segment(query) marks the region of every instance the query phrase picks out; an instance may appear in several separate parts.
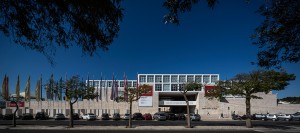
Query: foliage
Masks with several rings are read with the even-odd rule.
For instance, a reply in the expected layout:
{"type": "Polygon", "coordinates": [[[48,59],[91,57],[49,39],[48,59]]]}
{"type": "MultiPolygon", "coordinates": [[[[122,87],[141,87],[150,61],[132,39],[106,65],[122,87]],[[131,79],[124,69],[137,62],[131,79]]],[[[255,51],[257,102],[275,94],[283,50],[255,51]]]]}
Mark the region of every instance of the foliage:
{"type": "MultiPolygon", "coordinates": [[[[170,23],[179,25],[180,22],[179,17],[179,12],[184,13],[182,12],[187,12],[191,11],[193,5],[197,4],[200,1],[198,0],[167,0],[163,3],[163,7],[164,7],[170,12],[164,16],[164,22],[166,23],[170,23]]],[[[207,0],[208,7],[213,8],[217,2],[217,0],[207,0]]]]}
{"type": "Polygon", "coordinates": [[[261,6],[258,11],[261,15],[265,17],[265,19],[260,26],[256,28],[256,31],[252,38],[256,41],[253,43],[261,49],[258,53],[258,65],[264,67],[269,68],[273,66],[277,67],[281,67],[281,62],[290,62],[297,63],[300,59],[300,10],[299,12],[300,6],[300,0],[272,0],[261,6]]]}
{"type": "Polygon", "coordinates": [[[123,10],[120,6],[120,0],[98,0],[78,1],[56,0],[49,1],[39,0],[0,0],[0,32],[3,32],[7,36],[12,36],[15,43],[27,48],[31,49],[44,54],[51,64],[53,64],[53,55],[55,55],[55,50],[58,45],[68,49],[70,46],[77,45],[82,48],[82,52],[91,56],[100,48],[105,51],[108,50],[108,46],[112,43],[114,38],[116,38],[120,29],[119,25],[122,20],[123,14],[123,10]]]}
{"type": "Polygon", "coordinates": [[[279,100],[291,103],[292,104],[300,104],[300,97],[284,97],[286,98],[279,99],[279,100]]]}
{"type": "Polygon", "coordinates": [[[246,126],[250,128],[250,127],[252,127],[250,116],[251,118],[251,105],[250,100],[253,99],[261,99],[261,97],[257,96],[256,93],[261,92],[268,93],[273,90],[283,90],[288,84],[289,86],[289,81],[296,79],[294,74],[288,74],[287,72],[283,71],[278,72],[273,70],[257,70],[249,73],[244,73],[238,74],[233,78],[231,80],[219,81],[217,84],[216,89],[222,93],[217,93],[220,95],[213,95],[213,97],[222,98],[223,95],[229,95],[240,96],[245,97],[246,111],[247,120],[246,121],[246,126]]]}
{"type": "Polygon", "coordinates": [[[288,84],[289,86],[289,81],[294,80],[295,80],[295,75],[293,74],[289,74],[285,71],[282,71],[278,72],[274,70],[264,71],[266,70],[258,70],[248,73],[244,73],[238,74],[233,78],[231,80],[219,81],[217,84],[216,88],[219,93],[217,94],[220,94],[215,96],[219,98],[219,95],[233,95],[244,96],[244,97],[248,95],[252,98],[260,98],[255,95],[255,93],[261,92],[268,93],[273,90],[283,90],[288,84]]]}

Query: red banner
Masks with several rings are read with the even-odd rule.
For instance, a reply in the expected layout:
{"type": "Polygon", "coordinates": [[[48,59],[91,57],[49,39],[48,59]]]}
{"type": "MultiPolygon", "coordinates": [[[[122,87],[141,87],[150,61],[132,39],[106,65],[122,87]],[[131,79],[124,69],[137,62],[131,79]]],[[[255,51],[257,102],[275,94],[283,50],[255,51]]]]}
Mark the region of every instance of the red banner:
{"type": "MultiPolygon", "coordinates": [[[[16,104],[13,102],[7,102],[7,107],[16,107],[16,104]]],[[[24,107],[25,105],[25,103],[23,102],[18,102],[18,106],[20,107],[24,107]]]]}
{"type": "Polygon", "coordinates": [[[153,96],[153,86],[149,86],[148,91],[148,92],[145,93],[141,95],[143,96],[153,96]]]}

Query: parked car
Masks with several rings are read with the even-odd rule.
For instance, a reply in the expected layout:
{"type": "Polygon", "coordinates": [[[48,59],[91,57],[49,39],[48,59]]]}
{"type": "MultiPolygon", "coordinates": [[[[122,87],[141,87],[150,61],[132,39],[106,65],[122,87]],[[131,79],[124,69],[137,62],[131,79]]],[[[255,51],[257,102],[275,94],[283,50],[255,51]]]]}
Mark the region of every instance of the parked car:
{"type": "Polygon", "coordinates": [[[65,120],[65,115],[61,113],[59,113],[55,115],[54,118],[56,120],[65,120]]]}
{"type": "Polygon", "coordinates": [[[6,114],[3,116],[3,120],[13,120],[13,114],[6,114]]]}
{"type": "Polygon", "coordinates": [[[21,117],[22,120],[30,120],[34,119],[32,114],[30,113],[24,113],[21,117]]]}
{"type": "Polygon", "coordinates": [[[89,114],[84,114],[82,117],[83,119],[88,120],[96,120],[96,115],[92,113],[87,113],[89,114]]]}
{"type": "Polygon", "coordinates": [[[184,114],[180,113],[181,114],[175,114],[176,117],[174,117],[178,120],[185,120],[186,118],[184,114]]]}
{"type": "Polygon", "coordinates": [[[39,112],[35,115],[35,119],[38,120],[45,120],[49,119],[49,116],[44,112],[39,112]]]}
{"type": "Polygon", "coordinates": [[[152,120],[152,115],[149,113],[145,113],[143,116],[144,120],[152,120]]]}
{"type": "Polygon", "coordinates": [[[265,120],[266,116],[266,114],[253,114],[252,117],[253,120],[265,120]]]}
{"type": "Polygon", "coordinates": [[[278,120],[276,115],[274,114],[267,114],[265,120],[269,120],[276,121],[278,120]]]}
{"type": "Polygon", "coordinates": [[[167,117],[165,113],[163,112],[158,112],[154,114],[153,117],[154,120],[163,121],[167,120],[167,117]]]}
{"type": "Polygon", "coordinates": [[[290,114],[278,114],[277,117],[278,120],[281,120],[290,121],[292,117],[290,114]]]}
{"type": "Polygon", "coordinates": [[[173,113],[167,113],[167,120],[177,120],[176,115],[173,113]]]}
{"type": "Polygon", "coordinates": [[[79,120],[80,119],[80,115],[77,113],[73,113],[73,120],[79,120]]]}
{"type": "Polygon", "coordinates": [[[115,120],[120,120],[121,118],[120,119],[120,114],[118,113],[114,113],[112,119],[115,120]]]}
{"type": "Polygon", "coordinates": [[[123,120],[129,120],[130,116],[131,115],[127,113],[125,114],[124,115],[123,120]]]}
{"type": "Polygon", "coordinates": [[[190,114],[190,117],[191,121],[200,121],[201,120],[201,116],[198,114],[190,114]]]}
{"type": "Polygon", "coordinates": [[[296,113],[291,115],[291,120],[296,120],[300,121],[300,112],[296,112],[296,113]]]}
{"type": "Polygon", "coordinates": [[[132,117],[133,120],[143,120],[143,115],[141,113],[137,112],[138,113],[134,113],[132,117]]]}
{"type": "Polygon", "coordinates": [[[101,119],[104,120],[109,120],[109,114],[108,113],[104,113],[101,115],[101,119]]]}

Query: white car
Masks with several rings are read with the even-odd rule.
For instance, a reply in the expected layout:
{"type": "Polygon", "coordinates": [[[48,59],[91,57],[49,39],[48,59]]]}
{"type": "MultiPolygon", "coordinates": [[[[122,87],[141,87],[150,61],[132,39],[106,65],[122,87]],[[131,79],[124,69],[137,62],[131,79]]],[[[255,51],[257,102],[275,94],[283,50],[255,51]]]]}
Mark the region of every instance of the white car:
{"type": "Polygon", "coordinates": [[[267,113],[266,118],[265,120],[269,120],[276,121],[278,120],[276,115],[274,114],[268,114],[267,113]]]}
{"type": "Polygon", "coordinates": [[[89,120],[96,120],[97,116],[96,115],[92,113],[87,113],[89,114],[85,114],[81,117],[84,119],[89,120]]]}
{"type": "Polygon", "coordinates": [[[281,120],[290,121],[292,116],[289,114],[278,114],[277,117],[278,120],[281,120]]]}

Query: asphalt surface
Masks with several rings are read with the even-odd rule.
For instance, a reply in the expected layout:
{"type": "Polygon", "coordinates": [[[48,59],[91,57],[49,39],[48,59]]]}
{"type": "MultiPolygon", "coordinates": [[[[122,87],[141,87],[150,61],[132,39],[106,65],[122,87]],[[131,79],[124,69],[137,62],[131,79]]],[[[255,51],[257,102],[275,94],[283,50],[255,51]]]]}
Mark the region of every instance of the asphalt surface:
{"type": "Polygon", "coordinates": [[[152,131],[161,132],[170,132],[175,133],[180,131],[189,132],[227,132],[291,132],[300,132],[300,121],[252,121],[254,128],[245,128],[245,121],[221,120],[199,121],[192,121],[193,128],[185,128],[186,122],[184,121],[147,121],[143,120],[139,121],[133,121],[133,128],[126,128],[128,121],[120,120],[122,121],[111,121],[113,120],[105,121],[99,120],[93,121],[79,120],[75,120],[74,128],[68,128],[68,120],[64,120],[56,121],[52,119],[48,120],[38,120],[40,121],[32,120],[17,120],[17,127],[12,127],[12,120],[0,120],[0,133],[6,133],[10,132],[14,133],[35,132],[41,132],[46,133],[55,131],[56,133],[60,132],[64,132],[64,133],[72,131],[72,133],[81,131],[82,132],[94,132],[98,131],[105,132],[122,132],[124,133],[133,131],[136,132],[154,132],[152,131]]]}

